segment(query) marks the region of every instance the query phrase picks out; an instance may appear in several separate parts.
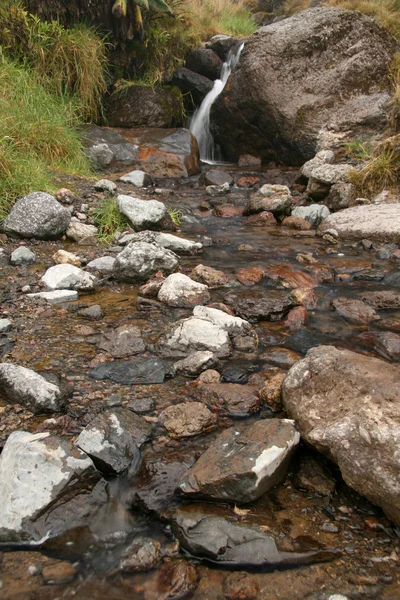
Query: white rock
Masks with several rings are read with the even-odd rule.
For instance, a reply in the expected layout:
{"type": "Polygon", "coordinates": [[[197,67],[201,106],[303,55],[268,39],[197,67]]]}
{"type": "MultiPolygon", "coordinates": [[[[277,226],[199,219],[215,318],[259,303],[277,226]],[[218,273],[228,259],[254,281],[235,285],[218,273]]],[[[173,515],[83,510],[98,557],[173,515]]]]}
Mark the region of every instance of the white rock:
{"type": "Polygon", "coordinates": [[[10,320],[5,318],[4,319],[0,319],[0,334],[8,332],[12,328],[12,324],[10,320]]]}
{"type": "Polygon", "coordinates": [[[116,258],[111,256],[100,257],[95,259],[91,261],[87,264],[86,268],[90,270],[92,269],[98,271],[102,273],[111,273],[113,270],[116,258]]]}
{"type": "Polygon", "coordinates": [[[68,227],[66,233],[67,237],[68,237],[79,243],[87,238],[96,237],[98,233],[98,228],[93,225],[86,224],[77,220],[72,220],[68,227]]]}
{"type": "Polygon", "coordinates": [[[66,302],[76,301],[78,298],[78,292],[71,290],[54,290],[56,291],[33,293],[28,293],[27,297],[35,299],[42,299],[46,300],[50,304],[56,304],[66,302]]]}
{"type": "Polygon", "coordinates": [[[312,176],[313,169],[320,166],[324,164],[330,164],[334,163],[335,157],[334,152],[330,150],[323,150],[318,152],[314,158],[306,162],[302,167],[300,171],[304,177],[309,178],[312,176]]]}
{"type": "Polygon", "coordinates": [[[93,187],[96,191],[102,191],[107,192],[111,194],[115,194],[117,190],[117,185],[113,182],[111,180],[105,179],[101,179],[94,184],[93,187]]]}
{"type": "Polygon", "coordinates": [[[230,192],[230,186],[228,182],[226,182],[220,185],[212,185],[206,186],[205,190],[207,195],[214,197],[218,196],[222,196],[230,192]]]}
{"type": "Polygon", "coordinates": [[[124,195],[119,195],[117,198],[117,206],[121,213],[125,215],[129,219],[136,230],[141,230],[146,229],[160,225],[167,215],[167,210],[164,204],[155,200],[149,200],[147,201],[124,195]]]}
{"type": "Polygon", "coordinates": [[[171,251],[154,244],[150,244],[145,242],[132,242],[117,255],[114,267],[114,275],[117,279],[130,282],[145,281],[158,271],[161,271],[166,274],[176,271],[179,265],[178,257],[171,251]]]}
{"type": "Polygon", "coordinates": [[[132,242],[144,242],[156,244],[164,248],[166,248],[178,254],[195,254],[201,251],[203,247],[201,243],[176,236],[168,233],[149,231],[141,231],[141,232],[130,234],[123,234],[118,240],[118,244],[125,245],[132,242]]]}
{"type": "Polygon", "coordinates": [[[307,221],[314,227],[318,227],[320,223],[330,215],[330,211],[325,205],[319,204],[310,204],[312,205],[301,207],[297,207],[291,211],[291,215],[303,218],[307,221]]]}
{"type": "Polygon", "coordinates": [[[81,263],[80,259],[76,254],[66,251],[60,248],[52,257],[56,264],[71,264],[77,267],[80,267],[81,263]]]}
{"type": "Polygon", "coordinates": [[[59,412],[63,406],[63,394],[58,386],[48,381],[43,377],[34,371],[21,366],[10,363],[0,363],[0,391],[4,394],[8,401],[17,403],[26,406],[36,413],[41,414],[45,412],[59,412]]]}
{"type": "Polygon", "coordinates": [[[231,346],[228,333],[218,326],[210,322],[200,318],[194,317],[182,320],[168,328],[166,333],[162,334],[160,341],[160,350],[164,355],[180,357],[185,356],[196,351],[208,351],[212,352],[219,357],[228,357],[231,351],[231,346]]]}
{"type": "Polygon", "coordinates": [[[247,334],[252,328],[249,322],[241,318],[230,315],[220,310],[202,306],[196,306],[193,311],[193,316],[210,322],[222,329],[232,336],[247,334]]]}
{"type": "Polygon", "coordinates": [[[180,307],[192,307],[201,304],[206,303],[210,301],[210,295],[208,290],[208,286],[194,281],[185,275],[180,273],[176,273],[168,276],[162,285],[158,293],[158,300],[165,303],[169,306],[180,307]]]}
{"type": "Polygon", "coordinates": [[[83,291],[92,291],[94,288],[97,280],[95,276],[89,273],[87,273],[75,266],[70,264],[60,264],[49,268],[40,280],[45,284],[47,289],[51,291],[61,289],[67,290],[72,289],[83,291]]]}
{"type": "Polygon", "coordinates": [[[148,174],[141,170],[135,170],[126,174],[119,178],[120,181],[131,184],[139,188],[146,187],[152,184],[152,179],[148,174]]]}

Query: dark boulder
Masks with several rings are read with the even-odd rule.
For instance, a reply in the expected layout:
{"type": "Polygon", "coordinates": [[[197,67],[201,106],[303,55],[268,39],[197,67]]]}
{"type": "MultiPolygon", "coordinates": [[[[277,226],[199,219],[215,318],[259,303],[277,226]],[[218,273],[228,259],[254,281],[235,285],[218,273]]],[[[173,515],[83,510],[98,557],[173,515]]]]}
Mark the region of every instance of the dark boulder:
{"type": "Polygon", "coordinates": [[[213,84],[211,80],[204,76],[184,67],[182,67],[176,71],[168,82],[170,85],[175,86],[181,90],[182,94],[191,94],[193,101],[195,105],[200,105],[204,98],[212,88],[213,84]]]}
{"type": "Polygon", "coordinates": [[[220,77],[221,68],[223,63],[221,59],[212,49],[206,48],[198,48],[189,54],[186,60],[186,67],[191,70],[213,81],[220,77]]]}

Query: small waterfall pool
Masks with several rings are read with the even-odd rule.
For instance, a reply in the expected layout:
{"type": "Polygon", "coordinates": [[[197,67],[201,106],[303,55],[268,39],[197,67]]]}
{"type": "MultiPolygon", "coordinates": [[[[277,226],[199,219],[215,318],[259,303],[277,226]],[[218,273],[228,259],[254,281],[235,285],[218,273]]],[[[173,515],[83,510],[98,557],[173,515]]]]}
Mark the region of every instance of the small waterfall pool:
{"type": "Polygon", "coordinates": [[[226,61],[223,65],[221,71],[221,77],[214,82],[214,86],[204,99],[201,105],[197,108],[192,117],[189,124],[189,129],[195,136],[198,142],[200,158],[203,162],[209,163],[222,162],[222,157],[219,149],[215,147],[213,136],[210,129],[210,114],[212,106],[225,87],[231,73],[237,64],[244,46],[244,42],[230,50],[226,61]]]}

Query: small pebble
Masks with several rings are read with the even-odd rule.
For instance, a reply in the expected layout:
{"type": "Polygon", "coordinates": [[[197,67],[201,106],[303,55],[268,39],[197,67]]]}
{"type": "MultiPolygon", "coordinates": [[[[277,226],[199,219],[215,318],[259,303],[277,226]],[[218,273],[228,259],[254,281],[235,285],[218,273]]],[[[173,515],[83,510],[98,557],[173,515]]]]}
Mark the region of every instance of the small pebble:
{"type": "Polygon", "coordinates": [[[321,530],[325,532],[332,533],[337,533],[339,532],[339,528],[335,525],[331,523],[327,522],[326,522],[321,526],[321,530]]]}
{"type": "Polygon", "coordinates": [[[10,320],[8,319],[0,319],[0,334],[5,333],[11,330],[12,326],[12,324],[10,320]]]}

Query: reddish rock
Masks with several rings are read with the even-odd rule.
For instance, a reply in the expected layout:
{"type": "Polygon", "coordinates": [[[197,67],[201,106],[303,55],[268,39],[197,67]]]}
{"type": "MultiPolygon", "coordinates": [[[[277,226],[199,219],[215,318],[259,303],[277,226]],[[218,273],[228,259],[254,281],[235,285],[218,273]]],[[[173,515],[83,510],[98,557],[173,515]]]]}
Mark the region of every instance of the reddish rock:
{"type": "Polygon", "coordinates": [[[236,182],[236,185],[240,188],[249,188],[253,187],[259,183],[260,183],[260,179],[257,177],[247,176],[249,177],[243,177],[239,178],[236,182]]]}
{"type": "Polygon", "coordinates": [[[216,216],[226,218],[234,217],[238,216],[242,214],[242,209],[240,206],[236,206],[231,204],[226,204],[224,205],[216,206],[214,210],[216,216]]]}
{"type": "Polygon", "coordinates": [[[319,283],[328,283],[333,282],[335,278],[334,273],[332,268],[327,265],[322,264],[318,264],[313,267],[311,271],[313,278],[319,283]]]}
{"type": "Polygon", "coordinates": [[[259,585],[254,575],[251,575],[245,572],[235,572],[230,574],[225,581],[223,588],[223,593],[226,600],[256,600],[259,589],[259,585]]]}
{"type": "Polygon", "coordinates": [[[255,390],[251,387],[247,385],[235,384],[209,384],[201,387],[201,400],[213,411],[223,415],[229,415],[235,417],[246,417],[251,414],[259,411],[260,402],[255,390]]]}
{"type": "Polygon", "coordinates": [[[257,214],[254,214],[246,218],[244,222],[245,225],[260,226],[270,226],[277,225],[277,221],[272,213],[268,211],[263,211],[257,214]]]}
{"type": "Polygon", "coordinates": [[[281,372],[274,375],[269,379],[265,382],[264,387],[259,390],[259,396],[261,404],[266,406],[274,411],[280,411],[282,407],[281,389],[283,380],[286,376],[286,372],[281,372]]]}
{"type": "Polygon", "coordinates": [[[196,566],[186,560],[173,560],[162,565],[158,572],[157,581],[157,593],[153,596],[159,600],[177,600],[181,598],[190,597],[197,587],[199,582],[200,576],[196,566]]]}
{"type": "Polygon", "coordinates": [[[306,323],[308,318],[308,314],[306,309],[302,306],[298,306],[290,311],[287,316],[283,324],[287,328],[288,328],[291,333],[294,333],[304,327],[306,323]]]}
{"type": "Polygon", "coordinates": [[[300,253],[296,255],[296,259],[300,264],[311,265],[318,264],[318,260],[311,254],[313,253],[300,253]]]}
{"type": "Polygon", "coordinates": [[[380,317],[378,317],[374,309],[363,302],[362,301],[343,297],[339,297],[332,301],[331,306],[337,312],[339,316],[354,322],[357,323],[366,324],[380,317]]]}
{"type": "Polygon", "coordinates": [[[377,310],[386,309],[395,309],[400,308],[400,293],[393,291],[381,290],[383,291],[378,291],[366,292],[361,296],[362,300],[372,307],[377,310]]]}
{"type": "Polygon", "coordinates": [[[202,386],[209,384],[219,384],[221,379],[221,377],[218,371],[212,369],[208,369],[199,375],[199,376],[193,383],[193,385],[195,385],[199,387],[202,386]]]}
{"type": "Polygon", "coordinates": [[[239,156],[238,165],[239,167],[250,166],[261,166],[262,162],[260,157],[251,155],[249,154],[244,154],[239,156]]]}
{"type": "Polygon", "coordinates": [[[225,286],[229,283],[229,279],[227,275],[221,271],[205,265],[199,264],[194,268],[190,274],[190,278],[198,282],[202,283],[206,285],[212,289],[225,286]]]}
{"type": "Polygon", "coordinates": [[[296,300],[297,303],[303,306],[308,310],[316,310],[318,303],[318,299],[313,289],[306,287],[301,287],[294,289],[291,293],[292,297],[296,300]]]}
{"type": "Polygon", "coordinates": [[[268,267],[265,271],[265,275],[274,281],[280,281],[287,287],[295,288],[302,287],[306,287],[310,288],[315,287],[319,284],[310,276],[306,272],[294,270],[292,267],[283,265],[284,266],[276,266],[268,267]]]}
{"type": "Polygon", "coordinates": [[[311,230],[312,226],[309,222],[304,219],[300,217],[292,216],[288,216],[290,217],[284,217],[286,218],[282,221],[281,225],[287,227],[300,230],[311,230]]]}
{"type": "Polygon", "coordinates": [[[234,273],[239,282],[246,286],[250,287],[258,283],[262,280],[263,276],[263,270],[257,267],[250,268],[243,268],[239,269],[234,273]]]}
{"type": "Polygon", "coordinates": [[[139,290],[140,295],[144,297],[152,297],[156,298],[165,280],[164,275],[160,271],[155,274],[154,278],[151,279],[140,287],[139,290]]]}
{"type": "Polygon", "coordinates": [[[256,249],[255,247],[248,244],[240,244],[237,248],[238,251],[242,251],[249,252],[255,251],[256,249]]]}
{"type": "Polygon", "coordinates": [[[287,369],[291,367],[303,357],[296,352],[285,348],[277,347],[278,348],[271,347],[262,354],[260,358],[265,361],[275,366],[285,369],[287,369]]]}
{"type": "Polygon", "coordinates": [[[345,274],[352,275],[358,272],[362,271],[366,269],[372,269],[373,265],[371,262],[357,259],[355,258],[343,258],[339,257],[332,260],[332,266],[337,274],[345,274]]]}
{"type": "Polygon", "coordinates": [[[400,319],[392,318],[386,318],[388,319],[383,319],[376,324],[376,326],[380,328],[380,329],[389,330],[397,332],[400,332],[400,319]]]}

